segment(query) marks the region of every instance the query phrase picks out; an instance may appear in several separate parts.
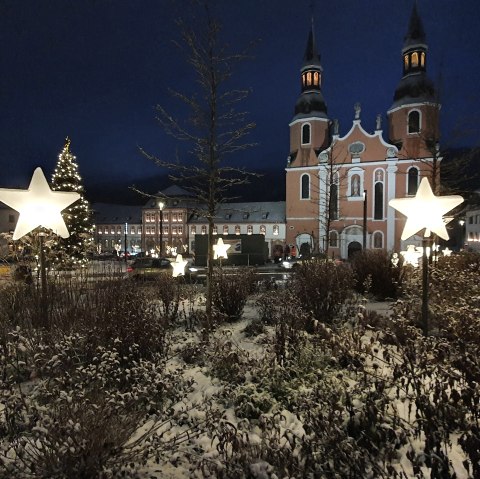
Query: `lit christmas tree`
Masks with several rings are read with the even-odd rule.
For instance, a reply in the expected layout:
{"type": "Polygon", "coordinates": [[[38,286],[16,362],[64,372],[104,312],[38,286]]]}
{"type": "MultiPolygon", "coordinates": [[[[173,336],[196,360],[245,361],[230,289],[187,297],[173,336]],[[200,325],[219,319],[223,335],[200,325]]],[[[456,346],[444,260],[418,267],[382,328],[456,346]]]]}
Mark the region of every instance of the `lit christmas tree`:
{"type": "Polygon", "coordinates": [[[56,258],[56,262],[70,266],[81,265],[87,262],[87,252],[91,251],[93,244],[93,226],[91,222],[91,212],[89,204],[84,195],[84,189],[81,178],[78,172],[78,165],[76,161],[76,157],[70,152],[70,139],[67,137],[65,145],[62,151],[59,155],[57,165],[53,174],[51,188],[53,190],[69,192],[76,192],[80,194],[80,199],[64,210],[62,214],[70,235],[67,239],[59,238],[53,248],[56,258]]]}

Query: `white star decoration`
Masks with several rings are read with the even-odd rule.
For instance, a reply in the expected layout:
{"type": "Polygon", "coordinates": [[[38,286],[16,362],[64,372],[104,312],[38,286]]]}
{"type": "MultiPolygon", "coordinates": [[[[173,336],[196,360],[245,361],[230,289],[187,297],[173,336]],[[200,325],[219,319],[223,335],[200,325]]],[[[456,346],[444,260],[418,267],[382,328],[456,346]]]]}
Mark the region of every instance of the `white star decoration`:
{"type": "Polygon", "coordinates": [[[52,191],[49,186],[41,168],[37,167],[34,172],[28,190],[10,189],[4,189],[0,188],[0,200],[20,213],[18,221],[14,232],[13,239],[17,240],[37,227],[40,226],[51,229],[57,234],[64,238],[69,237],[69,233],[62,216],[60,212],[80,198],[80,194],[75,192],[64,192],[52,191]]]}
{"type": "Polygon", "coordinates": [[[189,261],[183,260],[182,254],[177,254],[175,262],[171,262],[173,269],[172,277],[176,277],[184,275],[185,271],[185,267],[188,262],[189,261]]]}
{"type": "Polygon", "coordinates": [[[403,198],[390,200],[389,205],[407,217],[407,220],[401,238],[403,241],[425,228],[429,232],[435,233],[440,237],[446,240],[449,238],[442,216],[464,201],[463,198],[457,195],[438,197],[434,195],[429,182],[427,178],[423,178],[418,189],[416,196],[413,198],[403,198]]]}
{"type": "Polygon", "coordinates": [[[216,245],[213,245],[214,253],[214,259],[222,258],[226,259],[228,258],[227,251],[230,247],[232,245],[226,244],[224,244],[223,239],[219,238],[216,245]]]}

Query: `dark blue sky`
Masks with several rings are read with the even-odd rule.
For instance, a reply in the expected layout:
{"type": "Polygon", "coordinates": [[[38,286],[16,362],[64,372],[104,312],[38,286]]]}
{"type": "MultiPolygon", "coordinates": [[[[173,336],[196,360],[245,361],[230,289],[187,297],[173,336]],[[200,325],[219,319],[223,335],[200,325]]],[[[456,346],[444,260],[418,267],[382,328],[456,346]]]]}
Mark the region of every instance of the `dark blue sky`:
{"type": "MultiPolygon", "coordinates": [[[[138,153],[138,146],[167,158],[175,154],[176,144],[162,132],[155,119],[154,106],[160,102],[175,114],[182,112],[167,93],[170,86],[182,91],[192,80],[192,75],[171,39],[178,39],[174,21],[182,11],[173,0],[1,0],[0,5],[0,186],[27,187],[34,167],[41,165],[48,177],[53,170],[66,136],[71,136],[71,148],[78,160],[81,174],[87,185],[107,181],[126,181],[163,173],[138,153]]],[[[299,91],[299,73],[310,24],[310,0],[217,0],[225,36],[234,49],[240,49],[251,41],[260,40],[253,51],[255,58],[240,67],[234,85],[253,89],[244,106],[257,126],[251,140],[260,143],[237,160],[246,168],[271,167],[284,168],[289,148],[288,126],[299,91]]],[[[324,70],[323,90],[330,118],[339,118],[341,135],[350,129],[354,102],[362,103],[362,125],[373,131],[376,113],[384,114],[391,104],[394,90],[401,77],[401,51],[413,0],[317,0],[314,13],[316,38],[324,70]]],[[[441,90],[443,145],[473,145],[479,137],[480,35],[480,2],[476,0],[419,0],[418,5],[427,35],[429,76],[441,90]],[[459,138],[454,130],[467,131],[466,125],[477,134],[459,138]]]]}

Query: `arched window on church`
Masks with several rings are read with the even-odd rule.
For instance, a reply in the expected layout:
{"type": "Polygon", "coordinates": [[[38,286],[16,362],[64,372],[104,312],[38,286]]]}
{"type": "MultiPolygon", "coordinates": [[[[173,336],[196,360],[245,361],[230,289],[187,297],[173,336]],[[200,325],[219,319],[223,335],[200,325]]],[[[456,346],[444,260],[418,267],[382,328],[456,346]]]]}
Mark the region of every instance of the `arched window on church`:
{"type": "Polygon", "coordinates": [[[306,123],[302,125],[302,145],[309,144],[310,144],[311,140],[311,127],[309,123],[306,123]]]}
{"type": "Polygon", "coordinates": [[[419,59],[418,54],[417,52],[413,52],[411,55],[411,64],[413,68],[418,67],[419,63],[419,59]]]}
{"type": "Polygon", "coordinates": [[[310,197],[310,178],[308,174],[303,174],[301,178],[301,199],[309,199],[310,197]]]}
{"type": "Polygon", "coordinates": [[[408,170],[407,181],[407,194],[413,196],[417,193],[418,185],[419,173],[417,168],[416,167],[412,167],[408,170]]]}
{"type": "Polygon", "coordinates": [[[329,232],[329,247],[338,247],[338,232],[333,230],[329,232]]]}
{"type": "Polygon", "coordinates": [[[373,234],[373,246],[374,248],[379,249],[383,248],[383,234],[380,232],[378,231],[373,234]]]}
{"type": "Polygon", "coordinates": [[[408,71],[409,65],[409,55],[407,54],[405,55],[404,56],[404,71],[408,71]]]}
{"type": "Polygon", "coordinates": [[[417,110],[413,110],[409,112],[408,117],[408,132],[409,134],[414,133],[419,133],[420,131],[420,112],[417,110]]]}
{"type": "Polygon", "coordinates": [[[318,72],[314,72],[314,86],[319,87],[319,74],[318,72]]]}
{"type": "Polygon", "coordinates": [[[312,83],[312,74],[313,73],[309,72],[307,74],[307,85],[309,85],[309,87],[312,83]]]}
{"type": "Polygon", "coordinates": [[[337,220],[338,218],[338,185],[336,184],[331,184],[330,187],[329,209],[329,212],[330,220],[337,220]]]}
{"type": "Polygon", "coordinates": [[[384,216],[384,201],[383,186],[383,182],[379,181],[375,183],[374,190],[374,220],[383,220],[384,216]]]}
{"type": "Polygon", "coordinates": [[[425,53],[423,52],[421,52],[420,57],[420,65],[421,67],[425,67],[425,53]]]}

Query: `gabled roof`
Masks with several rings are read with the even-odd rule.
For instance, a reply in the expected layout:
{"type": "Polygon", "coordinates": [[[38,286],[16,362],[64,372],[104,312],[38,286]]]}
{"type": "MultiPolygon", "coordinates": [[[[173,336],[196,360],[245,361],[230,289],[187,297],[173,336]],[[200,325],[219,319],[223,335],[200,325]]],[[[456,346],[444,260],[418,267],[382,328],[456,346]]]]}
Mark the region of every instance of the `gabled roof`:
{"type": "MultiPolygon", "coordinates": [[[[286,203],[282,201],[280,202],[255,202],[233,203],[224,203],[219,206],[215,219],[215,223],[233,224],[248,223],[286,223],[286,203]]],[[[207,223],[206,218],[194,214],[188,223],[207,223]]]]}
{"type": "Polygon", "coordinates": [[[97,224],[122,224],[126,223],[133,224],[142,224],[142,207],[135,205],[123,205],[103,203],[94,203],[91,207],[93,214],[93,221],[97,224]]]}

